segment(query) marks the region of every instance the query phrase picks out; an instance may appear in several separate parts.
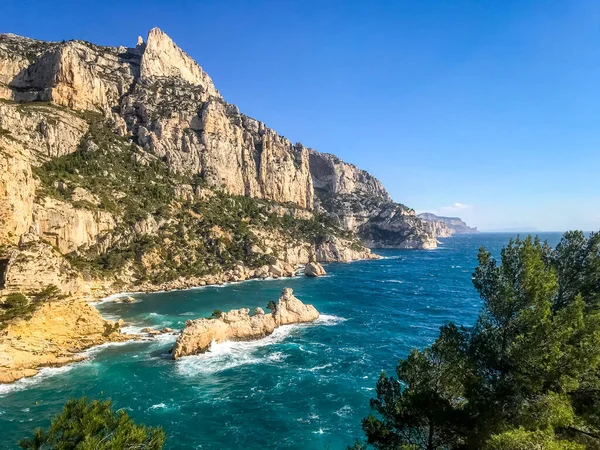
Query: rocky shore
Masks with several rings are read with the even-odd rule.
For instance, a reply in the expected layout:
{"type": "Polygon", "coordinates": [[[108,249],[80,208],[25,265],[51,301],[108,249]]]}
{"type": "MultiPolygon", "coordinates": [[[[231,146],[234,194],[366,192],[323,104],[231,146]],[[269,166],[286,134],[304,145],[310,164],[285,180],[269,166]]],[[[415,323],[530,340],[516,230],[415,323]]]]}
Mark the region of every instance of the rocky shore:
{"type": "Polygon", "coordinates": [[[136,338],[138,336],[121,334],[122,321],[116,322],[104,320],[96,308],[84,301],[69,299],[44,303],[32,316],[29,320],[20,320],[10,324],[0,332],[0,383],[10,383],[24,377],[35,376],[42,367],[60,366],[85,359],[81,352],[89,348],[110,342],[120,342],[136,338]]]}
{"type": "Polygon", "coordinates": [[[311,322],[319,318],[319,312],[311,305],[306,305],[294,296],[291,288],[284,288],[277,303],[269,302],[271,312],[266,314],[262,308],[256,308],[252,316],[249,315],[249,309],[245,308],[232,310],[226,313],[219,313],[210,318],[203,318],[187,321],[184,329],[171,352],[173,359],[205,352],[210,349],[213,342],[218,343],[228,341],[242,341],[260,339],[272,334],[275,329],[284,325],[311,322]]]}
{"type": "MultiPolygon", "coordinates": [[[[168,282],[159,284],[151,283],[142,283],[133,288],[138,292],[144,292],[148,293],[162,291],[181,290],[214,285],[222,285],[226,283],[246,281],[256,279],[260,280],[286,278],[298,276],[302,273],[306,276],[313,277],[325,275],[326,273],[322,265],[317,262],[310,262],[305,264],[303,269],[301,264],[291,264],[277,260],[274,264],[262,266],[256,269],[250,269],[241,264],[232,270],[212,275],[208,275],[200,277],[181,277],[175,280],[168,282]]],[[[342,262],[348,262],[366,259],[380,259],[380,256],[373,253],[369,253],[363,258],[350,259],[342,262]]],[[[118,294],[118,291],[109,290],[105,292],[106,296],[118,294]]]]}
{"type": "MultiPolygon", "coordinates": [[[[120,294],[96,288],[93,299],[72,298],[47,302],[32,314],[31,318],[15,321],[0,331],[0,384],[13,382],[19,379],[36,375],[41,368],[62,366],[87,359],[81,352],[90,348],[110,342],[121,342],[164,334],[178,334],[178,331],[166,328],[161,330],[144,329],[140,335],[122,333],[121,328],[126,324],[121,320],[115,322],[104,319],[96,308],[88,302],[98,300],[108,292],[120,294]]],[[[242,320],[233,329],[247,323],[253,331],[246,335],[248,339],[264,337],[281,325],[311,321],[318,318],[318,312],[310,305],[305,305],[293,296],[291,289],[284,289],[276,313],[265,314],[260,307],[254,314],[262,320],[250,318],[246,309],[234,310],[226,314],[227,320],[237,317],[242,320]],[[249,321],[243,322],[245,310],[249,321]]],[[[160,286],[149,284],[142,287],[139,292],[155,292],[161,290],[176,290],[256,279],[273,279],[298,276],[299,266],[282,262],[277,263],[254,270],[239,265],[235,270],[205,277],[183,278],[160,286]]],[[[311,277],[324,275],[325,271],[320,263],[315,262],[306,264],[304,274],[311,277]]],[[[116,297],[115,302],[134,303],[135,298],[125,295],[116,297]]],[[[182,342],[188,341],[190,333],[185,331],[180,336],[186,335],[182,342]]],[[[379,257],[374,254],[369,254],[370,259],[379,257]]],[[[219,336],[227,335],[222,329],[219,336]]]]}

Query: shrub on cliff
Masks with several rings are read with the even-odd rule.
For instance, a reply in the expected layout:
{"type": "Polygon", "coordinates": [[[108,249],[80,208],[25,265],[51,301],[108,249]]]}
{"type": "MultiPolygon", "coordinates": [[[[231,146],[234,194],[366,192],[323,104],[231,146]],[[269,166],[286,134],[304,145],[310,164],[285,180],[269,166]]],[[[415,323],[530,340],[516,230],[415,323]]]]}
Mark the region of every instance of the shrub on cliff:
{"type": "Polygon", "coordinates": [[[8,310],[17,308],[21,308],[27,305],[28,301],[24,295],[20,293],[10,293],[6,298],[3,304],[2,303],[2,308],[8,310]]]}
{"type": "Polygon", "coordinates": [[[443,326],[436,341],[423,351],[415,350],[396,367],[397,380],[382,374],[377,384],[377,398],[370,401],[375,414],[364,419],[362,424],[369,444],[379,449],[501,449],[578,450],[600,448],[600,255],[600,232],[586,237],[582,232],[568,232],[554,250],[537,239],[512,240],[502,252],[500,266],[483,247],[478,254],[479,264],[473,276],[474,284],[484,302],[478,321],[473,328],[458,327],[451,323],[443,326]]]}
{"type": "Polygon", "coordinates": [[[161,450],[165,441],[165,432],[160,428],[154,428],[136,424],[123,410],[116,412],[111,408],[111,401],[100,402],[96,400],[89,402],[83,398],[69,400],[65,405],[62,412],[54,418],[48,430],[37,429],[32,438],[25,439],[20,442],[20,448],[28,450],[53,449],[70,450],[80,449],[109,450],[132,449],[161,450]]]}
{"type": "Polygon", "coordinates": [[[33,301],[35,302],[29,302],[27,298],[21,293],[18,292],[9,294],[0,306],[0,330],[6,328],[10,322],[19,319],[29,319],[33,313],[41,306],[41,302],[33,301]]]}

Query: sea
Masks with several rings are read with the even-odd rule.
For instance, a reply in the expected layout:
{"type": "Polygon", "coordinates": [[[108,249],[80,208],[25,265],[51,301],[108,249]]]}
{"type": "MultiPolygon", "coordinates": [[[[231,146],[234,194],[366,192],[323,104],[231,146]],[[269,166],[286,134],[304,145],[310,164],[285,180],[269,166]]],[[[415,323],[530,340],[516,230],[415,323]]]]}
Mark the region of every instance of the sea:
{"type": "MultiPolygon", "coordinates": [[[[273,280],[251,281],[179,291],[134,295],[135,303],[117,303],[109,299],[96,305],[102,314],[109,319],[124,318],[129,333],[145,327],[182,329],[187,320],[209,316],[216,309],[265,307],[270,300],[276,301],[283,287],[291,287],[298,298],[315,306],[322,314],[315,323],[280,327],[273,335],[258,341],[213,344],[210,352],[173,361],[168,353],[177,336],[165,335],[146,341],[103,345],[87,351],[88,360],[58,368],[43,369],[39,375],[8,385],[0,385],[0,448],[18,448],[18,441],[32,435],[36,427],[46,427],[68,399],[85,396],[90,399],[111,399],[115,408],[124,410],[137,422],[163,427],[168,437],[164,449],[344,449],[363,437],[360,421],[370,413],[369,400],[374,396],[377,379],[382,372],[393,375],[398,361],[415,348],[421,349],[434,341],[441,325],[450,321],[468,327],[475,323],[482,302],[472,284],[472,274],[477,264],[477,250],[483,245],[497,257],[513,234],[481,233],[446,238],[436,250],[375,250],[384,258],[377,260],[325,264],[328,275],[318,278],[299,277],[273,280]]],[[[560,239],[560,233],[540,233],[540,237],[554,246],[560,239]]]]}

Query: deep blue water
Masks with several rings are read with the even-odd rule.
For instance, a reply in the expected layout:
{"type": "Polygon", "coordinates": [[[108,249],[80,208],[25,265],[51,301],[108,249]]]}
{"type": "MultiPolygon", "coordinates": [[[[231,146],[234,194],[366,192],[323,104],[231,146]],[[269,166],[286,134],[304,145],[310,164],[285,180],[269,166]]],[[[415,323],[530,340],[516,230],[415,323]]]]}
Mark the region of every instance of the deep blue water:
{"type": "MultiPolygon", "coordinates": [[[[470,326],[475,321],[481,302],[471,283],[471,274],[476,265],[477,250],[483,244],[496,255],[509,239],[509,234],[481,234],[447,238],[436,251],[377,251],[386,259],[325,265],[329,276],[313,279],[299,277],[291,279],[250,282],[175,292],[135,295],[139,302],[132,304],[103,303],[99,308],[107,317],[121,317],[134,327],[144,326],[182,328],[187,319],[210,315],[214,309],[265,306],[269,300],[277,300],[282,287],[292,287],[297,297],[316,306],[323,316],[316,324],[283,327],[264,340],[247,343],[226,343],[217,345],[211,353],[171,361],[167,353],[176,337],[167,336],[155,341],[111,345],[90,351],[90,360],[63,368],[43,370],[42,375],[8,386],[0,386],[0,448],[16,448],[18,439],[29,435],[35,427],[46,426],[67,400],[72,397],[111,398],[116,407],[126,409],[133,418],[148,424],[162,426],[168,434],[166,449],[280,448],[299,449],[342,449],[362,435],[359,421],[369,413],[369,403],[377,379],[382,370],[392,373],[399,358],[406,356],[411,349],[426,346],[436,338],[440,324],[450,321],[470,326]]],[[[560,234],[540,234],[554,246],[560,234]]]]}

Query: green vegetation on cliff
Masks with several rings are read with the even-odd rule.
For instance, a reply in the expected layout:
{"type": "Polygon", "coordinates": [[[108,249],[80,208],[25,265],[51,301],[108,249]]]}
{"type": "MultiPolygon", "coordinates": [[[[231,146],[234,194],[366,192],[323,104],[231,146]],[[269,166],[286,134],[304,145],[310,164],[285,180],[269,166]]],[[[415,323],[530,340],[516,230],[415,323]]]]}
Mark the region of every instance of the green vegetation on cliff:
{"type": "MultiPolygon", "coordinates": [[[[362,421],[368,444],[379,449],[503,449],[578,450],[600,448],[600,298],[600,232],[586,237],[582,232],[568,232],[555,249],[531,237],[511,241],[502,252],[500,266],[483,247],[478,254],[479,264],[473,276],[474,284],[485,304],[474,328],[459,327],[451,323],[443,326],[436,341],[423,351],[415,350],[397,366],[395,379],[382,374],[376,386],[377,398],[370,400],[375,413],[362,421]]],[[[354,448],[365,448],[359,442],[354,448]]]]}
{"type": "Polygon", "coordinates": [[[173,172],[166,161],[142,150],[130,138],[116,135],[100,115],[88,112],[84,115],[90,126],[77,151],[51,160],[33,169],[40,181],[38,198],[51,197],[71,203],[76,207],[110,212],[118,225],[90,248],[67,255],[72,265],[91,277],[111,276],[128,267],[138,281],[167,282],[180,277],[200,276],[220,272],[241,263],[252,268],[268,264],[277,254],[265,255],[255,230],[276,231],[289,243],[322,243],[331,236],[350,237],[349,233],[339,228],[327,216],[309,213],[295,218],[296,205],[279,205],[272,202],[228,194],[224,191],[208,189],[202,177],[173,172]],[[83,188],[88,194],[83,199],[74,197],[77,188],[83,188]]]}

